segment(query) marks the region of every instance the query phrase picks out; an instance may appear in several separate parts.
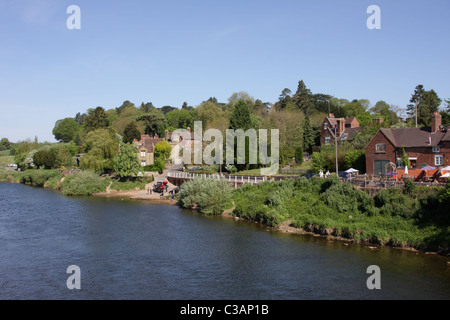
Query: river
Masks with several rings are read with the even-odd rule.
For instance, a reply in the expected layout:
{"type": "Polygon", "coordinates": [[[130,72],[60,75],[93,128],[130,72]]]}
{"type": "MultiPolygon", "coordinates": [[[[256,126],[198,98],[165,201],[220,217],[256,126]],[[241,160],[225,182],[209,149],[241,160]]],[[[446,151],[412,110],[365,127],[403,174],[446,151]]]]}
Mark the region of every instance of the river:
{"type": "Polygon", "coordinates": [[[270,300],[313,299],[448,299],[450,295],[450,268],[445,257],[385,248],[375,249],[307,235],[297,235],[275,232],[254,223],[219,217],[207,217],[174,206],[127,200],[96,197],[67,197],[58,192],[14,184],[0,183],[0,299],[135,299],[190,300],[209,299],[222,300],[239,299],[270,300]],[[381,289],[368,290],[366,283],[368,277],[367,268],[372,265],[380,266],[381,289]],[[80,289],[69,290],[66,281],[71,275],[66,268],[74,264],[80,268],[80,289]]]}

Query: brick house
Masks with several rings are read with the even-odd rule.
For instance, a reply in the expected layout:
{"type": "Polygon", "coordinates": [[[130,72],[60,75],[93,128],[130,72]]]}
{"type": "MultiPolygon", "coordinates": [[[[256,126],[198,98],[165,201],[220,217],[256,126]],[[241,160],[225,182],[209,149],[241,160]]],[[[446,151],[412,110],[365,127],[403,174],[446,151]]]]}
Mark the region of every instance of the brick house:
{"type": "Polygon", "coordinates": [[[321,126],[321,136],[320,141],[322,145],[334,144],[336,134],[339,141],[352,140],[357,133],[361,131],[358,120],[354,117],[346,118],[335,118],[333,113],[329,115],[330,116],[325,118],[321,126]]]}
{"type": "Polygon", "coordinates": [[[402,158],[404,149],[409,161],[408,170],[415,170],[428,165],[437,167],[441,167],[450,165],[450,129],[442,127],[442,117],[438,112],[432,115],[432,124],[431,128],[418,128],[380,129],[366,147],[366,172],[370,175],[381,175],[391,170],[394,166],[389,166],[390,163],[394,164],[395,168],[404,169],[402,158]]]}
{"type": "Polygon", "coordinates": [[[141,137],[140,141],[134,140],[134,144],[138,149],[138,156],[142,167],[143,166],[152,165],[154,162],[154,146],[157,143],[166,140],[163,138],[159,138],[157,134],[153,137],[147,134],[143,135],[141,135],[141,137]]]}

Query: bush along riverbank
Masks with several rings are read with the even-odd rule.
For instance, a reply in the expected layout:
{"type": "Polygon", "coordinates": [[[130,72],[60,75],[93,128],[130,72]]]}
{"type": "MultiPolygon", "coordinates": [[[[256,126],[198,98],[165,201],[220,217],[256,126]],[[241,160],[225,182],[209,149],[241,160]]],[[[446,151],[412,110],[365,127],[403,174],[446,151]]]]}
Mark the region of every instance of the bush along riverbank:
{"type": "MultiPolygon", "coordinates": [[[[188,182],[182,185],[178,200],[181,206],[194,208],[197,204],[201,212],[216,212],[230,208],[229,201],[220,202],[222,194],[234,201],[235,207],[232,216],[259,222],[270,227],[277,227],[283,224],[305,231],[326,236],[342,238],[358,243],[363,243],[436,252],[445,255],[449,254],[450,232],[450,222],[447,205],[450,201],[450,186],[433,188],[408,186],[404,189],[383,189],[373,198],[363,191],[356,189],[350,184],[341,182],[332,176],[326,180],[316,177],[310,178],[287,179],[275,182],[266,182],[256,185],[247,184],[237,189],[222,188],[220,193],[209,191],[210,186],[206,186],[205,180],[197,183],[198,188],[192,191],[192,185],[197,182],[188,182]],[[209,203],[217,207],[210,211],[209,203]]],[[[213,185],[217,183],[212,180],[207,183],[213,185]]]]}
{"type": "Polygon", "coordinates": [[[0,169],[0,182],[19,183],[27,185],[46,188],[61,191],[64,195],[73,196],[89,196],[96,193],[105,192],[109,186],[111,190],[119,191],[138,190],[143,190],[146,184],[153,182],[153,177],[146,177],[118,178],[104,177],[92,171],[82,171],[75,174],[66,176],[58,170],[34,169],[27,170],[22,172],[10,170],[0,169]]]}

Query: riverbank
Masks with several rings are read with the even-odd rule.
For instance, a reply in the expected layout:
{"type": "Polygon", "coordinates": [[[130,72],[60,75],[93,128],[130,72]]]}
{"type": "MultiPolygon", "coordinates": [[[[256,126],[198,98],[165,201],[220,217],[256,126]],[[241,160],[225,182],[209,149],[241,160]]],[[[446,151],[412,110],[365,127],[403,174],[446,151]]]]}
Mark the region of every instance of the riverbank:
{"type": "Polygon", "coordinates": [[[132,200],[148,201],[149,202],[162,204],[173,205],[177,205],[177,201],[168,196],[161,197],[159,193],[149,193],[144,190],[129,190],[125,191],[121,190],[109,190],[104,192],[93,193],[91,196],[97,197],[116,198],[126,198],[132,200]]]}
{"type": "Polygon", "coordinates": [[[400,189],[383,189],[373,197],[347,183],[341,182],[337,179],[301,178],[294,180],[289,179],[273,182],[264,182],[254,186],[246,185],[238,189],[226,190],[221,188],[219,193],[211,191],[215,186],[210,184],[206,189],[203,184],[185,183],[180,193],[180,205],[186,208],[198,207],[198,211],[208,214],[212,205],[217,206],[218,200],[222,201],[222,212],[231,206],[221,200],[228,196],[235,203],[233,210],[228,210],[226,215],[258,223],[268,228],[286,233],[307,234],[373,247],[388,247],[416,252],[433,253],[449,257],[450,221],[446,208],[450,195],[450,187],[415,187],[400,189]]]}
{"type": "MultiPolygon", "coordinates": [[[[202,180],[198,185],[202,187],[203,191],[182,189],[182,193],[193,203],[201,204],[200,212],[204,214],[216,214],[256,222],[272,230],[288,233],[308,234],[365,245],[397,248],[420,252],[432,252],[449,257],[449,219],[445,205],[448,201],[448,188],[435,189],[429,188],[418,188],[414,191],[390,190],[382,190],[374,199],[348,185],[337,181],[318,179],[300,179],[295,181],[290,179],[285,181],[263,183],[256,186],[246,186],[232,191],[222,186],[218,189],[202,180]],[[231,200],[236,203],[230,211],[231,200]]],[[[132,190],[115,190],[111,188],[113,182],[112,178],[105,178],[77,175],[62,179],[58,172],[34,170],[9,176],[0,181],[26,184],[60,191],[67,195],[84,195],[78,193],[95,190],[87,195],[99,197],[120,198],[172,205],[177,205],[178,200],[167,196],[161,198],[159,194],[147,194],[147,188],[137,187],[132,190]],[[73,179],[78,176],[80,181],[69,183],[68,179],[73,179]],[[74,194],[68,194],[66,190],[71,190],[74,194]]]]}

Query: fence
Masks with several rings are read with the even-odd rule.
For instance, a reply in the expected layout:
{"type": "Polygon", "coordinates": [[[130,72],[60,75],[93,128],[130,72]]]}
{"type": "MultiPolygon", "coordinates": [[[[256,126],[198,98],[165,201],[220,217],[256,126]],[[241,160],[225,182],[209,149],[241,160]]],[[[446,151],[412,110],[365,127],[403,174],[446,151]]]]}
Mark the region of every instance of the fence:
{"type": "Polygon", "coordinates": [[[239,186],[243,184],[256,184],[270,180],[265,176],[248,176],[240,175],[218,174],[192,173],[181,172],[168,172],[167,175],[168,178],[172,178],[178,180],[204,179],[211,179],[227,181],[231,183],[234,183],[235,187],[239,186]]]}

